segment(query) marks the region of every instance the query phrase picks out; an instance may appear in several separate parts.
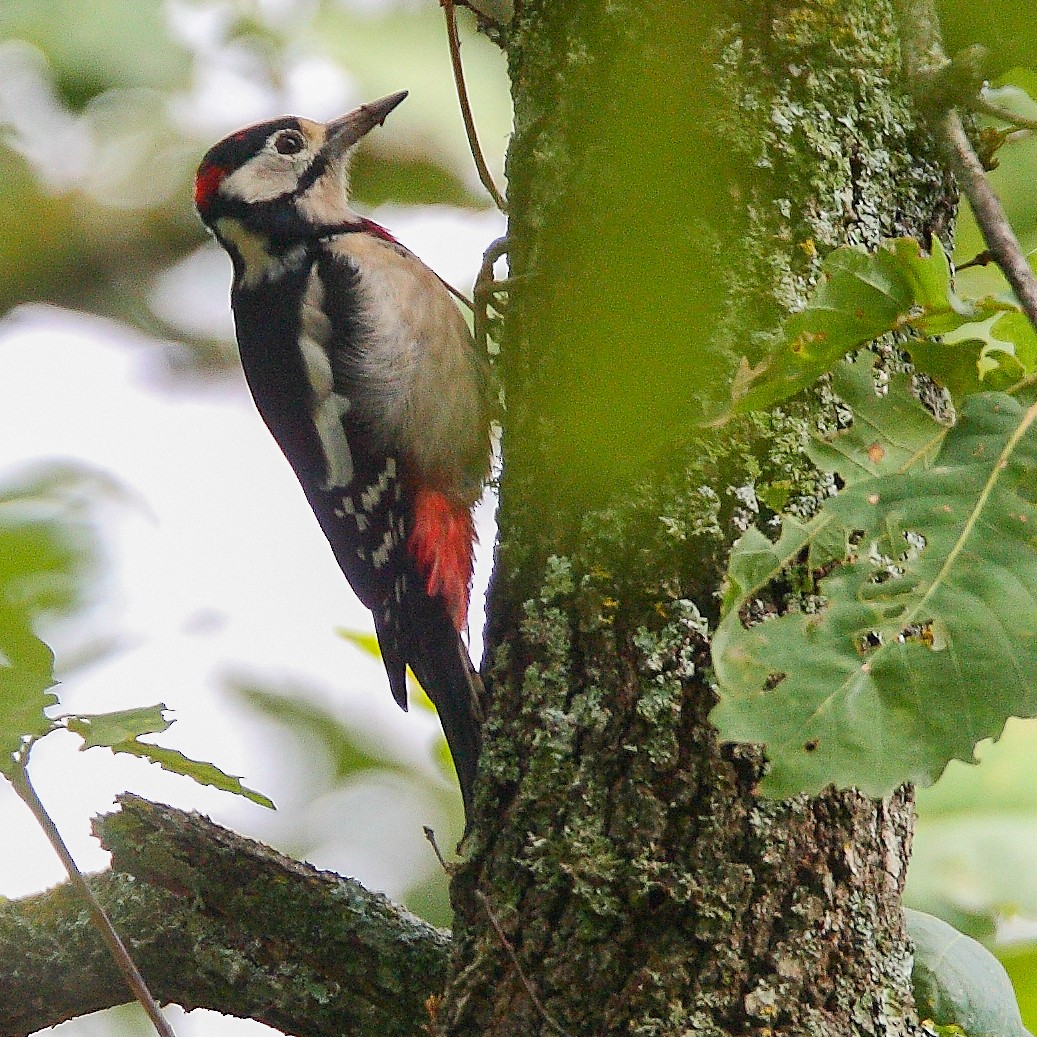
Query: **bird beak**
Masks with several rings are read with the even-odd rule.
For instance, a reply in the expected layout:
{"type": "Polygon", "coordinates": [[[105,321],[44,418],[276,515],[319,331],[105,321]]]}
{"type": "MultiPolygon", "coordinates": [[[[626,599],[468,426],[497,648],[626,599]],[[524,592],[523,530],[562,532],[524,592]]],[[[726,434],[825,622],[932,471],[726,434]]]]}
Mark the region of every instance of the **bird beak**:
{"type": "Polygon", "coordinates": [[[326,135],[320,154],[330,161],[337,159],[372,129],[383,124],[385,119],[408,95],[408,91],[400,91],[376,101],[365,104],[346,114],[328,122],[325,127],[326,135]]]}

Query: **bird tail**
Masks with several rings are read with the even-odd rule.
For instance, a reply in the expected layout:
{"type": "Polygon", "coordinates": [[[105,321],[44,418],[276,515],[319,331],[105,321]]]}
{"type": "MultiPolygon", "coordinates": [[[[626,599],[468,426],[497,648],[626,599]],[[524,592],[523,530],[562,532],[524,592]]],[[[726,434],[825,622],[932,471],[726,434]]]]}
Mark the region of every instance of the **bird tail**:
{"type": "Polygon", "coordinates": [[[475,779],[482,742],[482,712],[483,686],[460,636],[449,619],[441,599],[431,599],[419,591],[422,600],[408,603],[403,611],[409,620],[402,645],[395,631],[384,630],[375,622],[393,696],[403,709],[407,709],[406,666],[408,662],[420,684],[435,706],[455,765],[464,805],[467,830],[473,816],[475,779]]]}

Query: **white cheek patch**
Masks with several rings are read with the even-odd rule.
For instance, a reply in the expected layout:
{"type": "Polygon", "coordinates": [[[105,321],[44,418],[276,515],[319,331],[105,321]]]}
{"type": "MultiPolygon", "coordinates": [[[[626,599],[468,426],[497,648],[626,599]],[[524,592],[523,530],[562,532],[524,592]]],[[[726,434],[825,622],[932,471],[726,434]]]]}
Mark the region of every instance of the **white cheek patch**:
{"type": "Polygon", "coordinates": [[[263,151],[223,179],[220,186],[220,193],[226,197],[248,203],[270,201],[294,190],[297,185],[299,174],[294,165],[275,153],[263,151]]]}

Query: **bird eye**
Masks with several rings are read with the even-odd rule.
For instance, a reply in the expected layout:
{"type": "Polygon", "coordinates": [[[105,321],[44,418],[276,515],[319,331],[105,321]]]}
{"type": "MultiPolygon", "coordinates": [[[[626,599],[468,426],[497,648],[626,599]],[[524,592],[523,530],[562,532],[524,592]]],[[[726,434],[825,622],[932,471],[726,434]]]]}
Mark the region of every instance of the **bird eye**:
{"type": "Polygon", "coordinates": [[[275,138],[274,145],[277,152],[283,155],[292,155],[298,153],[303,149],[305,142],[301,134],[295,131],[284,131],[275,138]]]}

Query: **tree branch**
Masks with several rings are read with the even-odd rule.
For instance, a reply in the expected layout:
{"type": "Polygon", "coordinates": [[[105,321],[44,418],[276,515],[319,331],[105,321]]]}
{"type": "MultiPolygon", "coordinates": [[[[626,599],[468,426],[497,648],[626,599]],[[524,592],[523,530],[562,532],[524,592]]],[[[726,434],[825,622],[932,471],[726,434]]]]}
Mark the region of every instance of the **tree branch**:
{"type": "MultiPolygon", "coordinates": [[[[94,831],[113,854],[112,870],[88,880],[159,1000],[257,1020],[299,1037],[349,1036],[412,1037],[428,1019],[428,1000],[442,990],[450,937],[352,881],[311,868],[213,824],[203,817],[124,795],[121,812],[97,819],[94,831]]],[[[128,1001],[127,989],[73,890],[66,884],[40,895],[0,905],[0,1036],[19,1037],[67,1019],[128,1001]]]]}
{"type": "MultiPolygon", "coordinates": [[[[938,125],[955,175],[972,208],[990,254],[1002,271],[1032,325],[1037,329],[1037,281],[967,135],[958,112],[950,102],[954,93],[953,83],[948,85],[947,78],[958,74],[942,49],[938,18],[933,0],[898,0],[896,6],[903,48],[903,65],[909,84],[922,102],[942,105],[938,125]],[[932,91],[937,96],[927,98],[927,91],[932,91]]],[[[966,82],[976,78],[966,67],[962,74],[966,82]]]]}

